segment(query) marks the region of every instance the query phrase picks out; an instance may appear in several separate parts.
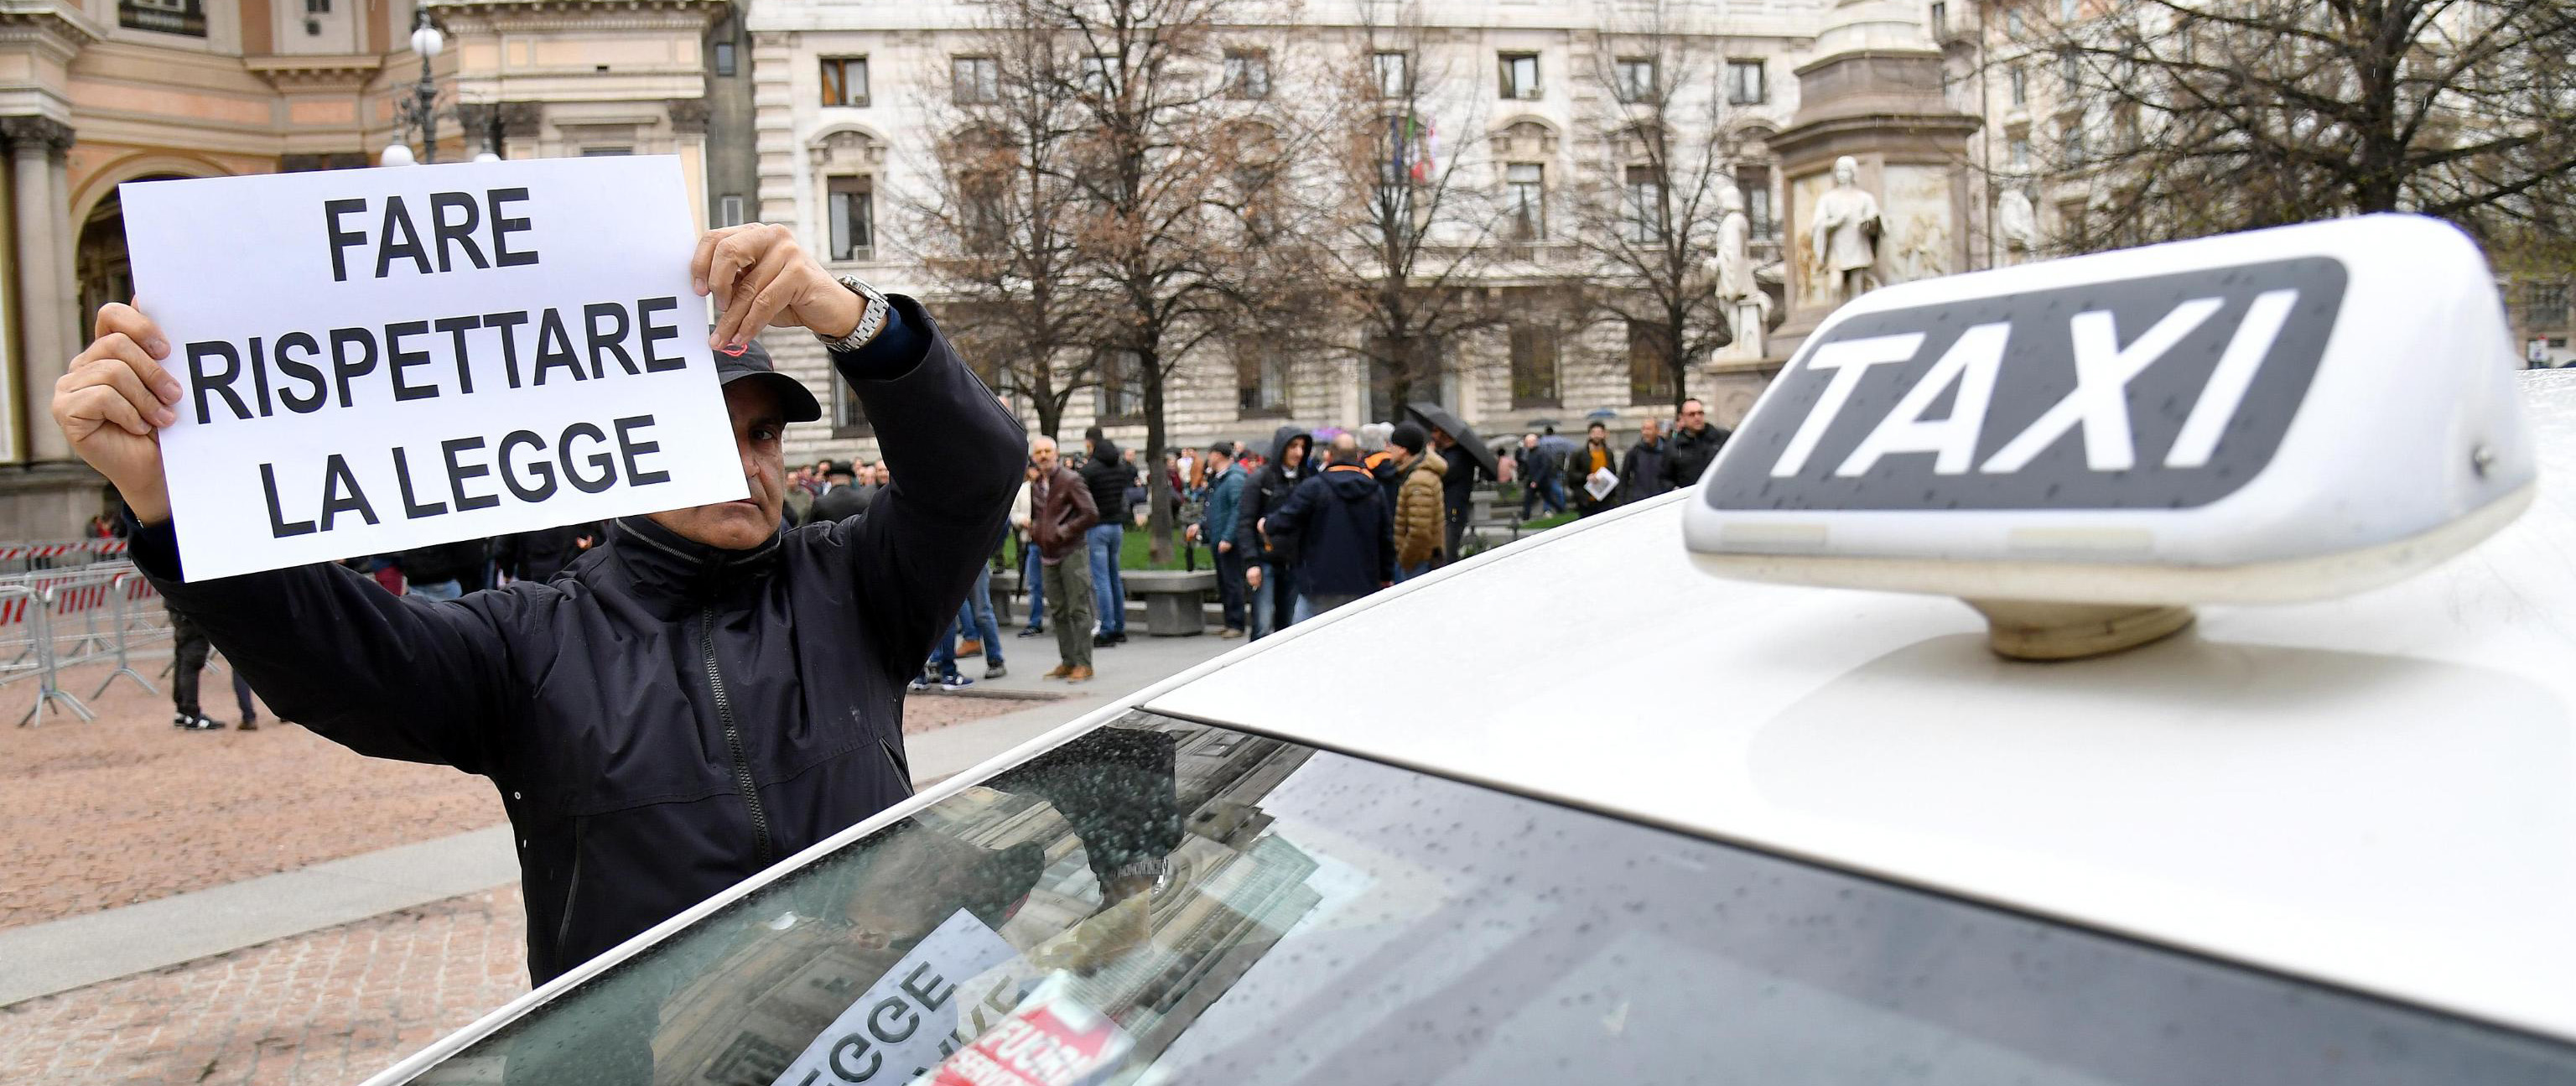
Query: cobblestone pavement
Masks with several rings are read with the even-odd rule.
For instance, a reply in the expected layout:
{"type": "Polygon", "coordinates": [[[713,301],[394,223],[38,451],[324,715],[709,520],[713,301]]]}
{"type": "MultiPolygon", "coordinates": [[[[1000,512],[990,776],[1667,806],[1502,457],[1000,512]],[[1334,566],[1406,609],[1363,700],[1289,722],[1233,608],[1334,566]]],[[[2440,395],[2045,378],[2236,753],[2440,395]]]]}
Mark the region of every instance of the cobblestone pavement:
{"type": "MultiPolygon", "coordinates": [[[[362,757],[296,726],[279,726],[264,713],[261,731],[190,733],[171,728],[168,700],[123,683],[90,706],[101,715],[94,723],[55,716],[37,728],[0,727],[0,823],[11,830],[0,838],[0,929],[120,906],[497,824],[504,813],[488,781],[446,768],[362,757]]],[[[1027,701],[927,693],[908,699],[907,734],[1028,707],[1027,701]]],[[[228,678],[208,673],[209,707],[233,723],[228,678]]],[[[100,677],[75,671],[64,686],[83,695],[93,690],[100,677]]],[[[0,707],[14,717],[30,694],[22,689],[0,707]]]]}
{"type": "Polygon", "coordinates": [[[0,1083],[61,1085],[203,1083],[212,1086],[339,1086],[355,1083],[528,990],[520,890],[514,885],[396,912],[199,961],[0,1008],[0,1083]]]}

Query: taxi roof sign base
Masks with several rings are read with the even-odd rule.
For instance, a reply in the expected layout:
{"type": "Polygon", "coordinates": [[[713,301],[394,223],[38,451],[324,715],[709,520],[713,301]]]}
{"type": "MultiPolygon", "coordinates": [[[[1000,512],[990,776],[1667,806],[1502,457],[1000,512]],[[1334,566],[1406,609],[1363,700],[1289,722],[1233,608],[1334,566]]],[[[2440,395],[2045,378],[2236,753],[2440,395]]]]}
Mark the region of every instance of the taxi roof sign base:
{"type": "Polygon", "coordinates": [[[1964,601],[1988,620],[1990,649],[2004,658],[2029,661],[2067,661],[2103,655],[2144,645],[2178,633],[2193,623],[2196,613],[2187,606],[2132,606],[1973,599],[1964,601]]]}

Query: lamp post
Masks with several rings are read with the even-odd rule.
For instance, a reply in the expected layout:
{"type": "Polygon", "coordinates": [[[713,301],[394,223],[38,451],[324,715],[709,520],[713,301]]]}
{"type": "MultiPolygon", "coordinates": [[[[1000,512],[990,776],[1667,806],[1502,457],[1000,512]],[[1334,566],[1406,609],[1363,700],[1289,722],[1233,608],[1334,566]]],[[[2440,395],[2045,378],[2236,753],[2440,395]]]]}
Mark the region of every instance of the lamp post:
{"type": "MultiPolygon", "coordinates": [[[[432,61],[444,48],[444,36],[431,22],[428,10],[423,6],[418,13],[416,26],[410,38],[411,48],[421,58],[420,76],[413,88],[411,100],[400,103],[400,118],[406,127],[417,125],[421,133],[421,147],[417,162],[435,162],[438,87],[433,78],[432,61]]],[[[391,154],[394,148],[388,147],[385,164],[399,164],[403,157],[391,154]]]]}

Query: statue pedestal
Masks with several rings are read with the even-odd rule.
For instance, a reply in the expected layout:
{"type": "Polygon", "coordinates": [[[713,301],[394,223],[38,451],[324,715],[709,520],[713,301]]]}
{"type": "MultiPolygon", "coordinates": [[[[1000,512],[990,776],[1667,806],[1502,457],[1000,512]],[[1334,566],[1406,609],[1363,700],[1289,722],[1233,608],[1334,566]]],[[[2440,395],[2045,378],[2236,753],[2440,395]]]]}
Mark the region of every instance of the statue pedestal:
{"type": "Polygon", "coordinates": [[[1925,35],[1918,46],[1880,25],[1890,21],[1867,4],[1849,4],[1853,20],[1870,13],[1872,34],[1819,35],[1820,47],[1830,39],[1845,47],[1797,69],[1801,106],[1791,126],[1768,140],[1786,177],[1788,315],[1768,346],[1777,355],[1788,357],[1842,300],[1816,258],[1812,224],[1817,200],[1833,187],[1832,167],[1837,157],[1850,156],[1858,166],[1857,186],[1878,198],[1881,229],[1876,245],[1876,281],[1883,285],[1947,274],[1968,268],[1969,181],[1966,175],[1965,143],[1981,122],[1950,107],[1942,95],[1942,56],[1925,35]]]}

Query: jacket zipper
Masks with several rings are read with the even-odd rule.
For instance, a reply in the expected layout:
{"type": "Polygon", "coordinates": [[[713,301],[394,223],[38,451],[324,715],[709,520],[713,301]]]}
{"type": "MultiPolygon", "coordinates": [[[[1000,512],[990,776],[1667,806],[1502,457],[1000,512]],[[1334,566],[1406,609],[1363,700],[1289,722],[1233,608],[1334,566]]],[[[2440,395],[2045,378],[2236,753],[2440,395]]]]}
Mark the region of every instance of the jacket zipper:
{"type": "Polygon", "coordinates": [[[586,825],[586,819],[574,818],[573,825],[572,861],[560,914],[558,931],[554,949],[557,962],[562,963],[565,958],[565,950],[572,924],[573,910],[577,897],[582,860],[582,842],[586,825]]]}
{"type": "Polygon", "coordinates": [[[704,665],[725,740],[732,760],[736,785],[746,803],[755,838],[755,862],[764,869],[771,861],[772,847],[768,823],[746,755],[743,742],[732,712],[719,666],[713,639],[714,607],[702,609],[702,628],[701,643],[704,665]]]}

